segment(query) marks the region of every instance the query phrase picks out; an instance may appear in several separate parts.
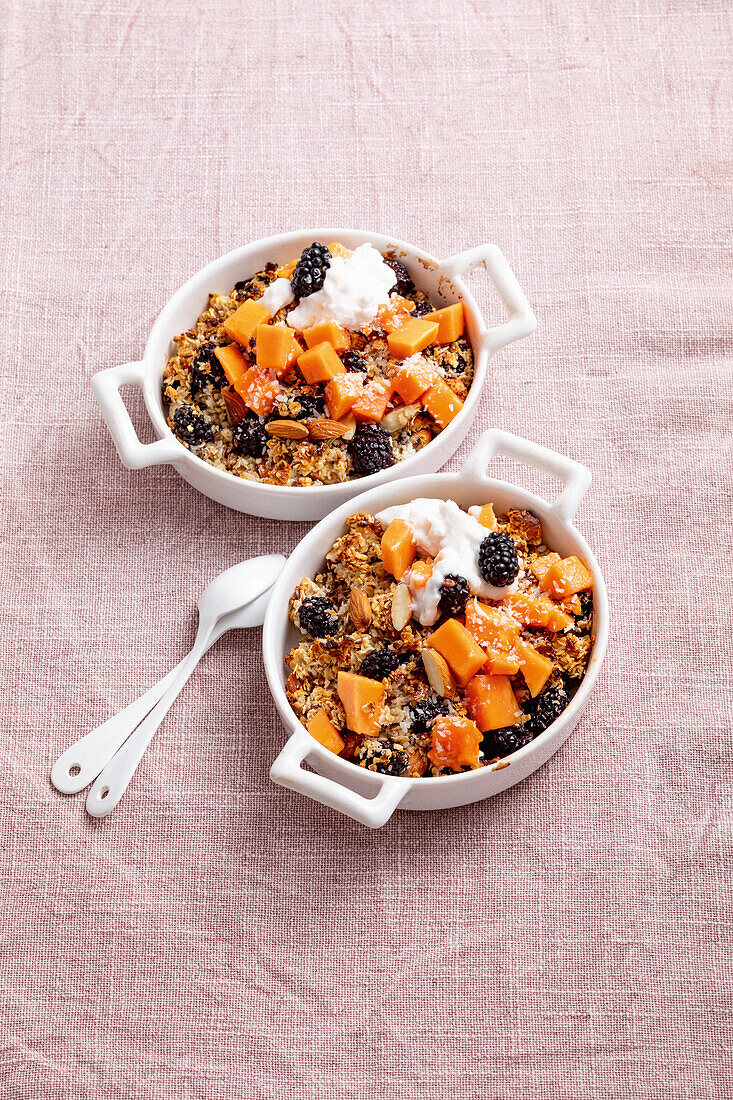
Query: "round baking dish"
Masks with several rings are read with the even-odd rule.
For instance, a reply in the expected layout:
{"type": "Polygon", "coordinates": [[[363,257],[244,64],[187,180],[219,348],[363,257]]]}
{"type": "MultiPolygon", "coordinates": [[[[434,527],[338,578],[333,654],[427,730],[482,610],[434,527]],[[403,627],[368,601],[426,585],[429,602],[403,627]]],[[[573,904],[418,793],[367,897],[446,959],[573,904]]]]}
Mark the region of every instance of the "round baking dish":
{"type": "Polygon", "coordinates": [[[477,246],[442,262],[409,244],[378,234],[337,228],[311,229],[267,238],[231,252],[205,267],[173,295],[153,326],[141,361],[110,368],[92,376],[92,387],[123,465],[134,468],[170,463],[185,480],[204,495],[228,507],[254,515],[285,520],[320,519],[347,500],[368,489],[404,477],[437,470],[456,451],[474,420],[486,375],[488,359],[502,347],[535,331],[535,316],[500,250],[494,245],[477,246]],[[390,250],[403,262],[418,286],[429,294],[436,306],[462,300],[465,306],[467,331],[475,356],[475,376],[462,410],[452,423],[419,452],[376,474],[333,485],[300,487],[270,485],[244,479],[212,466],[182,445],[167,426],[161,396],[161,382],[165,364],[174,350],[173,338],[191,326],[205,307],[211,292],[228,293],[236,281],[261,269],[269,260],[283,265],[314,240],[338,240],[351,249],[370,241],[381,253],[390,250]],[[497,327],[487,329],[476,303],[461,278],[466,272],[483,265],[508,310],[511,319],[497,327]],[[140,386],[158,441],[146,445],[139,440],[119,391],[126,384],[140,386]]]}
{"type": "Polygon", "coordinates": [[[433,810],[463,805],[492,796],[526,778],[556,752],[577,724],[599,674],[608,638],[608,604],[604,581],[594,555],[571,521],[590,483],[590,472],[578,463],[540,446],[496,429],[483,434],[460,472],[415,477],[367,491],[334,512],[315,527],[294,550],[273,589],[264,624],[262,645],[265,671],[277,709],[291,736],[269,772],[275,783],[294,789],[371,827],[382,826],[396,809],[433,810]],[[342,535],[345,519],[356,512],[371,513],[418,497],[450,498],[463,506],[491,501],[500,513],[509,508],[529,508],[541,521],[547,545],[564,556],[576,555],[591,569],[594,580],[594,616],[592,649],[586,674],[569,706],[547,730],[509,757],[481,769],[437,778],[402,778],[370,772],[331,753],[312,738],[291,708],[285,693],[286,667],[282,658],[301,637],[288,621],[288,602],[293,589],[304,576],[314,576],[336,538],[342,535]],[[501,452],[560,478],[564,489],[552,504],[524,489],[486,476],[487,462],[501,452]],[[308,771],[301,766],[305,760],[314,770],[308,771]]]}

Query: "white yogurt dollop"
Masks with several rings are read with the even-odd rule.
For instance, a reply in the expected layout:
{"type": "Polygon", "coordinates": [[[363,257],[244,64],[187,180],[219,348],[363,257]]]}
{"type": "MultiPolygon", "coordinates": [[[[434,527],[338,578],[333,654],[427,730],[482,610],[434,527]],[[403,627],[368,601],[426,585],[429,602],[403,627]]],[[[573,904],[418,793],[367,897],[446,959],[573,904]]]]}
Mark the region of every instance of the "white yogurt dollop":
{"type": "Polygon", "coordinates": [[[344,328],[354,330],[360,329],[372,321],[380,307],[388,303],[390,290],[396,285],[397,277],[390,267],[385,263],[380,253],[368,242],[357,248],[349,257],[334,256],[327,271],[323,287],[318,291],[301,300],[300,304],[286,316],[288,324],[299,331],[323,321],[333,320],[344,328]]]}
{"type": "Polygon", "coordinates": [[[285,278],[277,278],[266,289],[260,300],[263,307],[267,309],[272,317],[284,306],[289,304],[295,299],[291,287],[290,280],[285,278]]]}
{"type": "Polygon", "coordinates": [[[410,589],[414,615],[423,626],[433,625],[439,617],[440,588],[447,574],[456,574],[466,578],[472,595],[498,601],[518,588],[518,577],[510,586],[498,588],[487,583],[478,570],[478,551],[481,543],[490,532],[472,516],[462,510],[454,501],[419,498],[408,504],[386,509],[376,514],[377,521],[385,527],[394,519],[401,519],[410,526],[418,548],[433,558],[433,572],[425,588],[415,588],[409,571],[403,579],[410,589]]]}

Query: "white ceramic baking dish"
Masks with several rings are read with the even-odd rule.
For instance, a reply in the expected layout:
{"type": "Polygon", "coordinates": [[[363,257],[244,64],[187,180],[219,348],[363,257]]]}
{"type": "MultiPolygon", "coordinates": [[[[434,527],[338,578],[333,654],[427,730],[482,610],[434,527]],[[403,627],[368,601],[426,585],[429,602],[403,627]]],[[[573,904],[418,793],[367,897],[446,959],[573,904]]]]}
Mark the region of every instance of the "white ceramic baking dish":
{"type": "Polygon", "coordinates": [[[606,647],[608,634],[608,605],[605,585],[597,561],[573,523],[576,510],[590,483],[590,471],[576,462],[540,446],[496,429],[483,434],[460,472],[415,477],[367,491],[329,515],[303,539],[289,559],[273,589],[263,628],[263,659],[268,682],[280,715],[291,736],[270,770],[273,781],[308,796],[373,828],[383,825],[396,809],[433,810],[463,805],[492,796],[524,779],[552,756],[575,728],[597,679],[606,647]],[[508,758],[485,768],[438,778],[403,778],[369,772],[331,753],[310,736],[293,711],[286,697],[285,683],[288,672],[282,657],[303,637],[288,622],[288,601],[293,590],[303,577],[316,575],[335,539],[342,534],[347,516],[359,512],[373,513],[387,507],[407,502],[417,497],[452,499],[462,506],[492,502],[499,513],[511,508],[528,508],[541,520],[546,544],[564,556],[576,555],[591,569],[594,579],[593,645],[586,675],[566,710],[545,732],[508,758]],[[501,452],[560,478],[564,488],[553,504],[524,489],[486,476],[487,462],[501,452]],[[314,771],[301,767],[306,761],[314,771]]]}
{"type": "Polygon", "coordinates": [[[337,228],[313,229],[271,237],[232,251],[198,272],[171,298],[153,326],[141,361],[106,369],[92,377],[92,387],[123,464],[131,469],[170,463],[184,479],[207,497],[234,509],[254,515],[285,520],[319,519],[362,491],[397,479],[436,470],[456,451],[474,420],[490,357],[502,347],[535,331],[535,316],[500,250],[494,245],[477,246],[442,262],[409,244],[378,234],[337,228]],[[213,292],[228,293],[236,282],[263,268],[269,260],[283,265],[313,241],[340,241],[351,249],[369,241],[382,252],[392,250],[402,261],[419,287],[429,293],[436,306],[462,299],[466,308],[467,332],[475,354],[475,378],[461,414],[426,447],[391,468],[346,483],[323,486],[299,487],[273,486],[243,479],[204,462],[180,443],[166,424],[161,395],[163,367],[174,350],[173,339],[195,322],[213,292]],[[474,299],[461,278],[466,272],[483,265],[504,302],[511,319],[498,327],[487,328],[474,299]],[[126,384],[140,386],[158,441],[148,444],[140,442],[119,390],[126,384]]]}

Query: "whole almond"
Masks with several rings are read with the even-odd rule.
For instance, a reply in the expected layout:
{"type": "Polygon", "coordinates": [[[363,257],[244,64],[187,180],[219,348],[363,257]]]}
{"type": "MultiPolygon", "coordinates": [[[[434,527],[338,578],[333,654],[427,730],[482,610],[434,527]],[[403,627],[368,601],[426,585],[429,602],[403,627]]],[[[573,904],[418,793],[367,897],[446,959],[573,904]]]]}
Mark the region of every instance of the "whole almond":
{"type": "Polygon", "coordinates": [[[232,426],[235,426],[247,417],[248,410],[241,396],[232,389],[221,389],[221,396],[224,401],[228,417],[232,426]]]}
{"type": "Polygon", "coordinates": [[[422,651],[421,656],[425,671],[430,685],[438,695],[445,698],[453,695],[455,688],[455,684],[451,673],[443,657],[435,650],[427,648],[422,651]]]}
{"type": "Polygon", "coordinates": [[[412,602],[409,590],[405,584],[399,584],[393,594],[391,606],[391,617],[394,628],[398,631],[402,631],[410,619],[412,614],[412,602]]]}
{"type": "Polygon", "coordinates": [[[272,420],[265,427],[266,432],[270,435],[279,438],[293,440],[301,440],[307,438],[308,434],[308,430],[306,426],[300,422],[292,420],[272,420]]]}
{"type": "Polygon", "coordinates": [[[343,435],[346,430],[346,426],[340,422],[327,418],[319,418],[311,421],[308,426],[310,437],[315,440],[323,440],[339,438],[343,435]]]}
{"type": "Polygon", "coordinates": [[[364,631],[369,627],[372,617],[372,612],[370,603],[366,595],[360,588],[353,587],[350,594],[349,605],[350,617],[355,628],[359,631],[364,631]]]}

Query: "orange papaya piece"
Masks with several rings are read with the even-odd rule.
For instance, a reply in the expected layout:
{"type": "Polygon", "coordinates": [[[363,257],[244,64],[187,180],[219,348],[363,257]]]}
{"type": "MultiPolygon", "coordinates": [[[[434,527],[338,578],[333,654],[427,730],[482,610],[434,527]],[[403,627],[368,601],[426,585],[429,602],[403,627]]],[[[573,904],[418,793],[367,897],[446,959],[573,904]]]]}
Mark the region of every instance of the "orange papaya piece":
{"type": "Polygon", "coordinates": [[[461,301],[424,315],[424,319],[430,321],[438,321],[439,329],[436,343],[445,344],[455,341],[464,333],[465,321],[464,307],[461,301]]]}
{"type": "Polygon", "coordinates": [[[455,771],[461,771],[464,767],[475,768],[480,767],[479,752],[482,735],[474,722],[467,717],[456,715],[439,716],[433,724],[430,749],[427,757],[436,768],[450,768],[455,771]]]}
{"type": "Polygon", "coordinates": [[[263,370],[273,370],[280,374],[295,360],[302,350],[296,340],[292,329],[280,325],[258,324],[253,331],[256,342],[256,365],[263,370]]]}
{"type": "Polygon", "coordinates": [[[422,396],[434,383],[439,376],[437,368],[434,364],[422,358],[416,362],[405,364],[392,379],[395,392],[408,404],[412,404],[418,401],[422,396]]]}
{"type": "Polygon", "coordinates": [[[445,428],[456,417],[463,407],[463,403],[446,384],[442,378],[438,378],[422,397],[421,402],[423,407],[441,428],[445,428]]]}
{"type": "Polygon", "coordinates": [[[299,355],[297,359],[298,366],[306,382],[313,384],[320,382],[329,382],[338,375],[345,373],[345,368],[340,358],[330,343],[323,341],[299,355]]]}
{"type": "Polygon", "coordinates": [[[328,714],[324,708],[320,708],[310,717],[307,728],[312,737],[331,752],[338,754],[343,750],[345,743],[330,720],[328,714]]]}
{"type": "Polygon", "coordinates": [[[339,671],[337,681],[337,691],[345,712],[348,729],[355,733],[365,736],[373,736],[379,730],[381,706],[386,690],[384,684],[374,680],[351,672],[339,671]]]}
{"type": "Polygon", "coordinates": [[[427,640],[428,644],[442,656],[461,685],[466,685],[486,662],[486,653],[469,632],[456,618],[447,619],[427,640]]]}
{"type": "Polygon", "coordinates": [[[269,320],[270,316],[269,312],[260,302],[250,299],[246,299],[235,312],[225,319],[223,326],[228,335],[240,345],[248,346],[252,335],[256,326],[269,320]]]}
{"type": "Polygon", "coordinates": [[[422,559],[415,562],[412,567],[410,578],[414,588],[421,589],[425,587],[429,581],[433,571],[432,563],[422,559]]]}
{"type": "Polygon", "coordinates": [[[350,347],[350,335],[334,321],[330,320],[319,323],[304,330],[303,335],[306,344],[309,349],[323,342],[327,342],[338,352],[348,351],[350,347]]]}
{"type": "Polygon", "coordinates": [[[248,365],[244,359],[239,349],[235,344],[215,348],[215,354],[225,374],[230,385],[236,388],[237,384],[241,382],[248,369],[248,365]]]}
{"type": "Polygon", "coordinates": [[[520,633],[520,627],[517,621],[500,608],[482,603],[473,597],[466,603],[465,618],[466,629],[482,647],[510,651],[520,633]]]}
{"type": "Polygon", "coordinates": [[[548,680],[553,668],[553,662],[548,658],[537,651],[532,645],[520,639],[516,645],[516,650],[520,663],[520,668],[532,696],[536,697],[542,690],[548,680]]]}
{"type": "Polygon", "coordinates": [[[540,582],[540,587],[552,598],[556,600],[563,600],[577,593],[591,588],[593,584],[593,578],[590,572],[577,557],[571,556],[552,564],[545,574],[540,582]]]}
{"type": "Polygon", "coordinates": [[[394,332],[388,335],[387,340],[390,353],[394,358],[405,359],[424,349],[436,339],[439,329],[438,321],[425,321],[422,317],[409,320],[394,332]]]}
{"type": "Polygon", "coordinates": [[[465,687],[466,702],[470,715],[482,733],[515,725],[521,718],[523,713],[516,700],[509,678],[505,675],[478,674],[465,687]]]}
{"type": "Polygon", "coordinates": [[[364,388],[362,375],[351,373],[339,374],[328,383],[325,388],[325,396],[329,415],[332,419],[341,420],[349,411],[362,393],[364,388]]]}
{"type": "Polygon", "coordinates": [[[361,393],[351,407],[351,413],[357,421],[377,423],[384,417],[387,406],[393,394],[393,385],[388,379],[374,379],[364,386],[361,393]]]}
{"type": "Polygon", "coordinates": [[[416,546],[412,529],[406,522],[400,519],[393,519],[385,530],[381,540],[382,559],[385,570],[391,574],[396,580],[400,580],[404,574],[410,567],[415,557],[416,546]]]}
{"type": "Polygon", "coordinates": [[[248,370],[240,381],[233,386],[248,407],[259,416],[267,416],[271,412],[280,390],[278,383],[270,378],[269,373],[257,367],[253,367],[248,370]]]}

